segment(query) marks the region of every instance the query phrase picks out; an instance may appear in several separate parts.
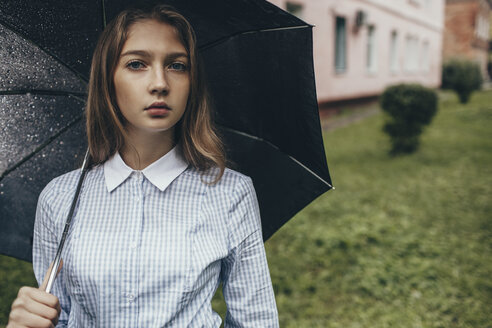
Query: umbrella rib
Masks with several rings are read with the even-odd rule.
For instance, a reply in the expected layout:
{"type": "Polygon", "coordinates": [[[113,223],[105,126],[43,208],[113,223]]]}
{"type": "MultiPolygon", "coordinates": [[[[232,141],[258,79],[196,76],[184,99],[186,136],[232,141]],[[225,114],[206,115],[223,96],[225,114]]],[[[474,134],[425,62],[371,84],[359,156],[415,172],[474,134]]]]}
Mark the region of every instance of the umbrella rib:
{"type": "Polygon", "coordinates": [[[223,129],[236,134],[252,139],[263,142],[287,156],[297,164],[299,165],[329,187],[329,188],[334,189],[335,189],[331,184],[326,181],[321,177],[305,165],[299,161],[295,158],[281,151],[277,146],[270,142],[262,138],[240,131],[230,128],[222,126],[223,129]]]}
{"type": "Polygon", "coordinates": [[[309,25],[304,25],[298,26],[300,25],[296,26],[284,27],[279,28],[263,29],[258,30],[244,31],[229,35],[213,41],[205,44],[199,47],[200,50],[205,50],[212,47],[225,42],[230,39],[234,38],[240,35],[244,35],[256,33],[261,33],[274,31],[285,30],[290,30],[299,29],[310,28],[313,26],[309,25]]]}
{"type": "Polygon", "coordinates": [[[283,27],[278,28],[274,28],[258,30],[249,31],[241,33],[242,34],[248,34],[260,32],[268,32],[275,31],[290,30],[307,28],[311,28],[313,26],[309,25],[303,25],[301,26],[283,27]]]}
{"type": "Polygon", "coordinates": [[[79,92],[73,92],[57,91],[53,90],[33,89],[17,89],[15,90],[0,90],[0,95],[18,95],[33,94],[40,95],[63,96],[72,96],[78,99],[83,99],[86,95],[85,93],[79,92]]]}
{"type": "Polygon", "coordinates": [[[49,138],[35,149],[28,155],[23,158],[13,166],[4,171],[0,176],[0,181],[2,181],[5,176],[19,167],[42,150],[60,135],[69,129],[79,121],[83,118],[83,114],[81,114],[70,122],[63,128],[49,138]]]}
{"type": "Polygon", "coordinates": [[[107,24],[106,17],[105,1],[107,0],[101,0],[102,11],[103,25],[103,31],[107,24]]]}

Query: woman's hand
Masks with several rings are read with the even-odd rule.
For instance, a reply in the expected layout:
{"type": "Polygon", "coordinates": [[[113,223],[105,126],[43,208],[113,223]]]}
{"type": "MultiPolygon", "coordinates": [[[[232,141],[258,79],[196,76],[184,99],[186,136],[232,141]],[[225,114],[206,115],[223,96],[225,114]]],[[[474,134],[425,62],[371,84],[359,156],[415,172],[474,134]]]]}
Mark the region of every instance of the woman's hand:
{"type": "MultiPolygon", "coordinates": [[[[20,327],[39,328],[55,327],[58,322],[58,320],[61,310],[58,298],[55,296],[44,291],[46,287],[51,266],[50,266],[43,282],[43,283],[39,289],[31,287],[21,287],[16,298],[13,303],[9,317],[7,328],[16,328],[20,327]]],[[[61,270],[62,263],[61,262],[58,272],[61,270]]]]}
{"type": "Polygon", "coordinates": [[[61,310],[59,302],[57,297],[36,288],[30,287],[23,287],[19,290],[17,298],[13,302],[11,311],[9,317],[9,321],[7,328],[27,327],[34,328],[55,327],[61,310]]]}

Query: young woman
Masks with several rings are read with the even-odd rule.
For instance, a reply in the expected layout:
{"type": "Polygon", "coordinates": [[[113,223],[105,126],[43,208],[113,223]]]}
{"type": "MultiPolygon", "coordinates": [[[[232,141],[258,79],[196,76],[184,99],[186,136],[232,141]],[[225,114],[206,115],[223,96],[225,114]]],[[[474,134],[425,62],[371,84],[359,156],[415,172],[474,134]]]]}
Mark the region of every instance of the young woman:
{"type": "MultiPolygon", "coordinates": [[[[169,7],[159,6],[148,11],[132,10],[121,12],[102,33],[93,56],[86,113],[89,148],[93,166],[86,176],[68,240],[62,255],[64,263],[53,288],[53,296],[39,289],[23,287],[13,304],[8,327],[191,327],[219,327],[222,319],[211,309],[211,300],[221,282],[227,307],[225,327],[278,327],[277,311],[263,244],[258,206],[251,179],[226,167],[222,145],[213,128],[205,85],[198,58],[194,33],[186,19],[169,7]]],[[[55,179],[46,186],[39,199],[34,232],[33,267],[40,284],[56,251],[80,172],[73,171],[55,179]]]]}

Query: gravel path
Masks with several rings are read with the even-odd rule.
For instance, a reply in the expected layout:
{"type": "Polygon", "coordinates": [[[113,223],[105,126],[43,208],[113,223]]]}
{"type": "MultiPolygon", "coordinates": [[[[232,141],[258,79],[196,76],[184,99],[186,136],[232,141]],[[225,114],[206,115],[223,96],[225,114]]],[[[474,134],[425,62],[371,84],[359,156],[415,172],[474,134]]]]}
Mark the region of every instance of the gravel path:
{"type": "Polygon", "coordinates": [[[374,115],[380,112],[379,106],[371,106],[366,108],[360,108],[354,109],[352,113],[345,113],[342,115],[327,116],[326,118],[321,117],[321,126],[323,131],[329,131],[349,125],[362,120],[366,118],[374,115]]]}

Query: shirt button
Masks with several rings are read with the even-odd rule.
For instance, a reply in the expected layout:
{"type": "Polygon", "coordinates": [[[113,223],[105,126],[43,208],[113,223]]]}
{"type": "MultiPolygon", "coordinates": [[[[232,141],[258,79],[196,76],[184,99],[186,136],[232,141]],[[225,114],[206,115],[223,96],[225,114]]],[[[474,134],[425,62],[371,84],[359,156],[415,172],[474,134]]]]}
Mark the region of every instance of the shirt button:
{"type": "Polygon", "coordinates": [[[133,302],[135,298],[136,297],[132,294],[127,294],[127,301],[129,302],[133,302]]]}
{"type": "Polygon", "coordinates": [[[137,243],[136,242],[132,242],[130,245],[130,248],[133,249],[137,248],[137,243]]]}
{"type": "Polygon", "coordinates": [[[135,199],[136,202],[139,202],[140,201],[140,197],[138,196],[136,196],[135,199]]]}

